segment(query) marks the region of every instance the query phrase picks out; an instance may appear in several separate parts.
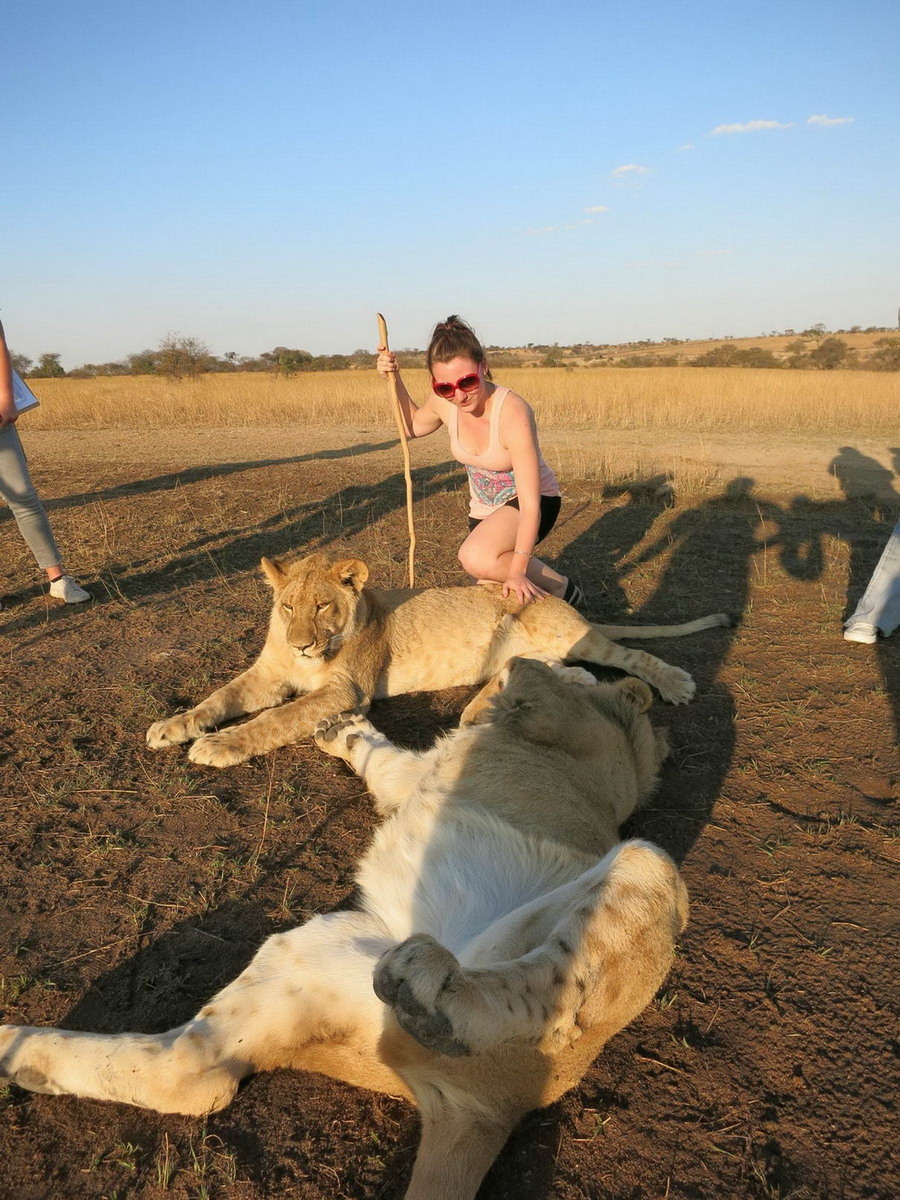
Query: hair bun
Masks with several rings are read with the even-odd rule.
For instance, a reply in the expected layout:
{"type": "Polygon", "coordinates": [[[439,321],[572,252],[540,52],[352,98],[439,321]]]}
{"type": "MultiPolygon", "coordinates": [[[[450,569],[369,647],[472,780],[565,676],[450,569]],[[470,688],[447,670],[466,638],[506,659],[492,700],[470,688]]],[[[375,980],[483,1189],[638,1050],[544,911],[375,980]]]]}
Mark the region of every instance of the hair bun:
{"type": "Polygon", "coordinates": [[[434,362],[449,362],[456,356],[469,358],[478,364],[486,363],[485,351],[471,327],[457,314],[452,314],[434,327],[429,345],[426,352],[426,365],[430,371],[434,362]]]}

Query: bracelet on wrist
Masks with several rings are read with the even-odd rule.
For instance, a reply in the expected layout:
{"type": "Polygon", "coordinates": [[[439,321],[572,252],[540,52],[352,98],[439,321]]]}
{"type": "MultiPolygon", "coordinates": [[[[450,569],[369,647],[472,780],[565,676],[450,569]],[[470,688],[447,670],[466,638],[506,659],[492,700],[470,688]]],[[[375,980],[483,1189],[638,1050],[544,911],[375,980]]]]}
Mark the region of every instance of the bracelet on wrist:
{"type": "Polygon", "coordinates": [[[529,559],[533,557],[533,552],[528,552],[521,550],[514,549],[512,553],[515,555],[523,556],[529,559]]]}

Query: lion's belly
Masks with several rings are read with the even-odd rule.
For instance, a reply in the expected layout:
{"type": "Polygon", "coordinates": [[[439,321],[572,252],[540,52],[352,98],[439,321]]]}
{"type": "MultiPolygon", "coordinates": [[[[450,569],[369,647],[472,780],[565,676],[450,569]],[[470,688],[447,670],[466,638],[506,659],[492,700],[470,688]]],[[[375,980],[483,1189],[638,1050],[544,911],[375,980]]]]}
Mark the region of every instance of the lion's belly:
{"type": "Polygon", "coordinates": [[[396,653],[382,673],[374,695],[379,698],[420,691],[435,691],[447,688],[479,684],[498,672],[511,656],[523,652],[528,644],[508,628],[495,631],[491,640],[479,639],[477,629],[469,634],[457,631],[450,640],[437,634],[435,644],[396,653]]]}
{"type": "Polygon", "coordinates": [[[466,946],[498,919],[543,895],[578,875],[584,867],[578,856],[565,848],[526,835],[478,810],[451,814],[427,800],[420,805],[414,798],[410,810],[399,813],[381,828],[357,875],[367,911],[377,915],[392,937],[400,941],[416,932],[427,932],[459,956],[466,946]]]}

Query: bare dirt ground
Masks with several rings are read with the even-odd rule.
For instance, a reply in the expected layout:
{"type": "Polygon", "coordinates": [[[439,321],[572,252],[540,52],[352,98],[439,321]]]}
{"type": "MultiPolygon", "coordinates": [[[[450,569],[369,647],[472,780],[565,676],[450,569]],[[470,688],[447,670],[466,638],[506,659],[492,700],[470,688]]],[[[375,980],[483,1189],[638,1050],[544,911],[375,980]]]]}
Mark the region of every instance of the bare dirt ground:
{"type": "MultiPolygon", "coordinates": [[[[654,707],[675,748],[657,800],[626,831],[657,840],[682,863],[693,907],[674,970],[650,1008],[611,1043],[577,1090],[521,1123],[485,1181],[482,1200],[649,1200],[653,1198],[886,1198],[900,1194],[896,1131],[897,824],[900,635],[870,647],[844,643],[839,624],[860,593],[900,508],[899,452],[861,440],[666,442],[611,432],[602,439],[605,454],[620,446],[663,464],[643,480],[575,478],[564,466],[573,446],[589,461],[590,438],[551,431],[544,448],[561,462],[568,498],[546,553],[581,582],[599,620],[671,621],[725,608],[735,627],[646,647],[695,674],[699,695],[687,708],[654,707]],[[699,459],[716,468],[703,492],[673,496],[660,487],[665,469],[699,459]]],[[[47,601],[7,512],[0,513],[2,560],[0,759],[0,1019],[101,1031],[160,1030],[183,1021],[246,963],[265,936],[351,899],[353,867],[374,823],[360,782],[306,742],[224,773],[190,765],[183,752],[149,752],[143,740],[149,722],[197,699],[241,669],[261,646],[269,599],[255,566],[263,553],[349,549],[370,561],[377,584],[403,583],[407,535],[400,458],[389,428],[337,436],[332,429],[22,434],[69,566],[91,586],[97,600],[80,610],[47,601]]],[[[280,1072],[251,1079],[226,1111],[201,1121],[70,1099],[0,1091],[0,1196],[12,1198],[400,1198],[418,1138],[415,1113],[405,1105],[305,1074],[280,1072]]],[[[460,471],[438,439],[414,449],[420,583],[461,583],[454,552],[465,523],[460,471]]],[[[456,720],[467,690],[379,702],[372,717],[394,740],[421,747],[456,720]]]]}

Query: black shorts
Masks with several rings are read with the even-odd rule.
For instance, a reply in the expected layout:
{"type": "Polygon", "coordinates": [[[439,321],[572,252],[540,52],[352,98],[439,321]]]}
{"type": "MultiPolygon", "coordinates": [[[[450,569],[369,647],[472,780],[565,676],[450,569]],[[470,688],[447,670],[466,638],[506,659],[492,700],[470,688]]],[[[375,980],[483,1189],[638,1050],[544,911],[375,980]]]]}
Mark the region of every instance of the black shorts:
{"type": "MultiPolygon", "coordinates": [[[[540,543],[553,528],[557,520],[561,506],[561,497],[541,495],[540,500],[540,518],[536,544],[540,543]]],[[[481,522],[483,518],[469,517],[469,532],[473,531],[481,522]]],[[[518,497],[514,497],[502,505],[519,509],[518,497]]]]}

